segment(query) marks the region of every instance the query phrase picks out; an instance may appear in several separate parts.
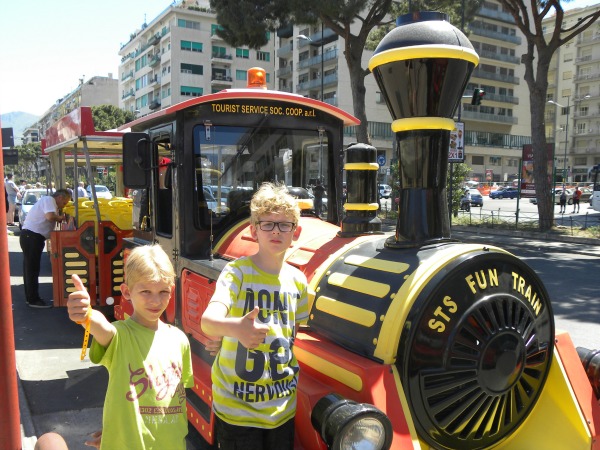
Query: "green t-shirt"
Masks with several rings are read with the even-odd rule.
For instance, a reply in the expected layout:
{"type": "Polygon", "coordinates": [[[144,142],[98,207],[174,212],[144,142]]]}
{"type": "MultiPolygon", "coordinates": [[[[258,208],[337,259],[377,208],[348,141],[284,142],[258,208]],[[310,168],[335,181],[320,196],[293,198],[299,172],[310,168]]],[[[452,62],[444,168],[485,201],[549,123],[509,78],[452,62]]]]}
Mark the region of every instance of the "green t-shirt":
{"type": "Polygon", "coordinates": [[[188,429],[187,420],[185,387],[193,387],[193,380],[189,340],[183,332],[177,328],[160,322],[159,327],[156,332],[141,325],[130,319],[112,323],[118,329],[109,346],[105,349],[93,339],[90,351],[90,361],[104,365],[108,369],[109,379],[103,411],[103,430],[101,444],[101,449],[110,450],[186,449],[185,437],[188,429]]]}
{"type": "Polygon", "coordinates": [[[308,315],[307,279],[301,271],[287,264],[283,265],[281,272],[276,275],[267,273],[259,269],[248,256],[229,263],[219,277],[211,302],[220,302],[228,306],[228,317],[242,317],[259,305],[260,311],[256,321],[269,325],[270,329],[264,343],[256,349],[249,351],[236,339],[224,336],[221,349],[216,358],[212,368],[213,406],[215,413],[224,421],[234,425],[270,429],[280,426],[295,415],[299,365],[293,353],[295,329],[298,323],[307,321],[308,315]]]}

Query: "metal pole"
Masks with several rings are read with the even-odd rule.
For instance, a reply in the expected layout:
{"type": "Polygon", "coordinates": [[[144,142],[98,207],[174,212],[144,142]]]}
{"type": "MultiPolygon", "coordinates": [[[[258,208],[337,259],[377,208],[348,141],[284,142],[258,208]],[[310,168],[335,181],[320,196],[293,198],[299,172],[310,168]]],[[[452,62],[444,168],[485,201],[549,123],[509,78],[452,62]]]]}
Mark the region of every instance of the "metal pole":
{"type": "MultiPolygon", "coordinates": [[[[0,399],[2,399],[2,414],[0,414],[0,449],[21,449],[20,416],[18,393],[12,306],[9,263],[8,234],[6,224],[6,204],[2,205],[7,200],[0,200],[0,339],[0,399]]],[[[3,155],[0,153],[0,175],[4,181],[4,166],[3,155]]],[[[0,148],[2,143],[0,135],[0,148]]]]}
{"type": "Polygon", "coordinates": [[[567,160],[568,138],[568,128],[569,124],[570,106],[570,96],[566,98],[568,98],[567,111],[567,115],[565,133],[565,145],[563,165],[563,190],[565,189],[566,185],[566,178],[567,172],[566,174],[567,166],[567,160]]]}
{"type": "Polygon", "coordinates": [[[321,22],[321,101],[324,101],[324,53],[323,55],[324,47],[324,33],[323,22],[321,22]]]}

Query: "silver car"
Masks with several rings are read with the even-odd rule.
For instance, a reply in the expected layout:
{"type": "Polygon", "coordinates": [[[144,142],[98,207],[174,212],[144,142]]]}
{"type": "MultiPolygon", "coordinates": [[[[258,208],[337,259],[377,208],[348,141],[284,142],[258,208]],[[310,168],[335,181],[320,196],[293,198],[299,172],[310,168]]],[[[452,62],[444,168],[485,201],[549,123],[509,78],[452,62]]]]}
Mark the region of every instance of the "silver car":
{"type": "Polygon", "coordinates": [[[20,206],[18,210],[19,228],[22,229],[23,224],[26,218],[28,213],[35,204],[41,197],[46,196],[51,194],[48,190],[44,188],[38,189],[30,189],[24,192],[22,198],[18,204],[20,206]]]}

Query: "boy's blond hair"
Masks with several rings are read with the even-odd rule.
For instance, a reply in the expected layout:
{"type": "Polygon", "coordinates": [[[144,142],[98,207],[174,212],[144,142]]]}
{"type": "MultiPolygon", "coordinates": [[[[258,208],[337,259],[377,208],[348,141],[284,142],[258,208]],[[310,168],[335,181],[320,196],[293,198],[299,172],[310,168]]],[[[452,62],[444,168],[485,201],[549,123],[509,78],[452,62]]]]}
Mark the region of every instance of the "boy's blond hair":
{"type": "Polygon", "coordinates": [[[162,281],[167,283],[173,287],[175,283],[175,272],[172,264],[168,256],[165,252],[158,244],[153,245],[148,245],[137,247],[131,251],[126,260],[124,283],[131,289],[137,283],[142,281],[149,282],[157,282],[162,281]]]}
{"type": "Polygon", "coordinates": [[[251,202],[250,207],[251,215],[250,220],[253,225],[257,225],[260,217],[264,215],[275,213],[281,214],[293,218],[294,223],[298,223],[300,216],[300,211],[295,198],[290,195],[285,185],[265,182],[260,187],[253,196],[251,202]]]}

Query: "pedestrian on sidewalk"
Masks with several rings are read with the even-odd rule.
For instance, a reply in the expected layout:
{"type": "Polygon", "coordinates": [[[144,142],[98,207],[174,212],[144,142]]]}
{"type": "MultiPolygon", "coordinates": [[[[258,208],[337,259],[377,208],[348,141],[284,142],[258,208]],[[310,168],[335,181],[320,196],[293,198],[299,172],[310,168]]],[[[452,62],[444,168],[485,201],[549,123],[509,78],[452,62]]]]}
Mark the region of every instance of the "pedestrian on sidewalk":
{"type": "Polygon", "coordinates": [[[559,203],[560,201],[560,210],[559,214],[563,214],[566,213],[567,198],[566,191],[564,188],[561,193],[559,203]]]}
{"type": "Polygon", "coordinates": [[[69,296],[67,304],[69,319],[88,328],[93,338],[89,353],[90,360],[107,368],[109,377],[104,406],[100,448],[137,450],[152,449],[185,450],[188,427],[185,389],[193,386],[190,343],[187,337],[179,328],[162,322],[160,318],[168,305],[175,287],[175,272],[169,258],[159,245],[135,247],[129,255],[124,266],[125,279],[120,288],[123,300],[131,303],[134,313],[124,321],[109,322],[101,311],[92,309],[90,296],[77,274],[72,276],[74,291],[69,296]]]}
{"type": "Polygon", "coordinates": [[[580,210],[580,198],[582,193],[578,186],[573,195],[573,213],[576,213],[576,209],[578,214],[580,210]]]}
{"type": "Polygon", "coordinates": [[[49,308],[53,305],[46,302],[39,296],[39,278],[41,259],[45,244],[57,222],[62,222],[65,218],[61,211],[71,199],[69,192],[64,189],[60,189],[50,195],[41,197],[30,210],[22,226],[20,237],[20,245],[23,252],[23,282],[26,301],[30,308],[49,308]]]}

